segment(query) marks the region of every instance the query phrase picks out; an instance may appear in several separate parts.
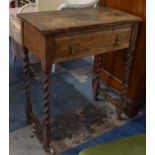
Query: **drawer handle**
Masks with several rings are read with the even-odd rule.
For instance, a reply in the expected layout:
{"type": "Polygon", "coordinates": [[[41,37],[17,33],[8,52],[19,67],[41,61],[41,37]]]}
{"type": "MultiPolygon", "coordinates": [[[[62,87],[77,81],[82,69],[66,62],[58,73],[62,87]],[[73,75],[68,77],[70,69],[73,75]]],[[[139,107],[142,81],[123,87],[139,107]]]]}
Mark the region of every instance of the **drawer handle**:
{"type": "Polygon", "coordinates": [[[72,44],[68,46],[69,52],[70,55],[74,55],[76,52],[76,44],[72,44]]]}
{"type": "Polygon", "coordinates": [[[120,36],[116,36],[115,40],[114,47],[119,47],[120,45],[120,36]]]}

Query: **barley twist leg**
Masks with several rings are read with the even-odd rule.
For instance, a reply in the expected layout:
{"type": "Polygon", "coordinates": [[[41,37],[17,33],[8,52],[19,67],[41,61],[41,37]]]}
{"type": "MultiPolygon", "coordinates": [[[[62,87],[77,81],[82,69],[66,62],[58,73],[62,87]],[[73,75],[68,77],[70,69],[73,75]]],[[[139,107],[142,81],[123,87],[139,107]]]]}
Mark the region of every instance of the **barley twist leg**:
{"type": "Polygon", "coordinates": [[[99,55],[97,59],[97,63],[95,75],[92,82],[93,92],[94,96],[94,100],[97,101],[97,98],[99,93],[98,92],[99,87],[100,89],[100,85],[99,80],[102,67],[103,61],[103,55],[99,55]]]}
{"type": "Polygon", "coordinates": [[[44,104],[43,103],[44,108],[44,112],[43,125],[43,140],[44,146],[43,146],[45,150],[49,151],[50,147],[50,139],[49,135],[50,125],[50,98],[49,85],[50,81],[49,83],[50,79],[49,72],[47,71],[45,71],[44,74],[45,77],[44,78],[43,94],[44,104]]]}
{"type": "Polygon", "coordinates": [[[130,74],[130,71],[132,63],[133,51],[130,49],[128,49],[126,57],[126,59],[124,71],[124,78],[122,84],[122,89],[120,95],[120,103],[121,103],[119,107],[116,109],[117,115],[118,113],[119,118],[121,118],[121,114],[123,111],[123,110],[126,105],[126,100],[125,95],[127,91],[128,87],[128,82],[130,74]]]}
{"type": "Polygon", "coordinates": [[[25,47],[24,50],[24,60],[23,58],[24,64],[24,75],[25,89],[26,103],[26,108],[27,122],[30,123],[31,123],[30,114],[31,112],[32,114],[32,106],[31,102],[30,87],[29,72],[29,62],[28,51],[25,47]]]}

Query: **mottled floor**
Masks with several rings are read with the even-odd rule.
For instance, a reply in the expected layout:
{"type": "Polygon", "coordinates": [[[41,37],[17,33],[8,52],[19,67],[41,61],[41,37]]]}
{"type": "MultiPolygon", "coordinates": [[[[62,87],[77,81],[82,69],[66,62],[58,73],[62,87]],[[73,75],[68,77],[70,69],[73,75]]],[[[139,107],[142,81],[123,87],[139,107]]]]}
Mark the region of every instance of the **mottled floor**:
{"type": "Polygon", "coordinates": [[[9,140],[9,154],[12,155],[46,155],[46,154],[43,150],[41,145],[36,137],[34,136],[30,127],[24,127],[26,128],[22,128],[17,130],[10,133],[9,140]]]}
{"type": "MultiPolygon", "coordinates": [[[[133,120],[122,126],[100,135],[95,138],[68,151],[61,154],[62,155],[78,155],[79,152],[83,149],[88,147],[93,146],[97,144],[107,143],[108,142],[117,140],[122,138],[127,137],[146,132],[146,116],[144,115],[141,116],[133,120]]],[[[31,127],[26,127],[17,130],[10,133],[10,155],[46,155],[46,154],[43,150],[41,145],[38,141],[37,139],[32,132],[31,127]]]]}

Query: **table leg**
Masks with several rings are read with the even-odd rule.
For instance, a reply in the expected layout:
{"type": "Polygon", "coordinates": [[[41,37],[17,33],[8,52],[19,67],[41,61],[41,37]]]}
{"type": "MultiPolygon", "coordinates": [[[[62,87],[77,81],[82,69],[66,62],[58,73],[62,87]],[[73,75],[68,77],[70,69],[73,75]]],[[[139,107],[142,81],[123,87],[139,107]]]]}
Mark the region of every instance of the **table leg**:
{"type": "Polygon", "coordinates": [[[94,76],[92,82],[93,92],[94,96],[94,100],[97,101],[97,98],[99,93],[98,92],[99,87],[100,89],[100,85],[99,80],[102,66],[103,62],[103,55],[102,54],[98,56],[97,60],[97,64],[96,68],[97,68],[94,76]]]}
{"type": "Polygon", "coordinates": [[[30,93],[30,87],[29,72],[29,60],[28,53],[28,49],[24,48],[24,61],[23,59],[24,63],[24,74],[25,88],[26,103],[26,108],[27,122],[30,123],[31,123],[31,120],[30,115],[32,112],[31,96],[30,93]]]}
{"type": "Polygon", "coordinates": [[[43,125],[43,145],[45,146],[43,146],[46,151],[49,151],[50,147],[50,139],[49,134],[50,130],[49,132],[50,128],[50,92],[49,88],[50,84],[50,77],[49,73],[51,72],[47,71],[44,71],[44,80],[43,93],[44,105],[43,103],[44,108],[44,112],[43,125]]]}
{"type": "Polygon", "coordinates": [[[131,66],[132,64],[133,50],[129,49],[128,49],[126,57],[126,59],[124,71],[124,78],[122,84],[122,89],[120,95],[120,108],[119,106],[116,110],[118,114],[118,115],[121,119],[121,113],[123,112],[124,108],[126,105],[126,100],[125,95],[127,91],[128,87],[128,83],[129,79],[131,66]]]}

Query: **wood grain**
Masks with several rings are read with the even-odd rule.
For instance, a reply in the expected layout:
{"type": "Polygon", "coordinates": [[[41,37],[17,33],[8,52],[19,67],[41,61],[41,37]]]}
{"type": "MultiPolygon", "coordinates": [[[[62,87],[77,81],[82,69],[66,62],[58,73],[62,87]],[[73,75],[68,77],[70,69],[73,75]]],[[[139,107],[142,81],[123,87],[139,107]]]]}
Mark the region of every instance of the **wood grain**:
{"type": "Polygon", "coordinates": [[[56,11],[28,13],[19,14],[18,17],[21,19],[26,21],[35,27],[39,31],[44,34],[68,32],[71,31],[87,29],[98,28],[108,25],[116,23],[124,22],[124,23],[128,22],[141,21],[141,18],[116,10],[108,8],[100,9],[101,8],[94,9],[90,8],[86,8],[84,9],[68,9],[60,11],[56,11]]]}
{"type": "Polygon", "coordinates": [[[132,29],[132,25],[130,24],[126,25],[121,26],[124,28],[122,28],[117,27],[108,30],[102,31],[93,32],[89,32],[85,34],[81,34],[75,35],[57,37],[53,40],[55,40],[55,46],[54,59],[56,59],[55,62],[59,62],[64,61],[68,59],[73,59],[95,54],[96,55],[101,53],[115,51],[120,49],[124,49],[129,47],[131,31],[132,29]],[[117,37],[119,37],[119,45],[117,46],[115,45],[117,37]],[[71,47],[72,49],[69,48],[71,47]]]}
{"type": "Polygon", "coordinates": [[[24,22],[24,33],[23,31],[24,35],[23,33],[24,39],[23,37],[24,46],[28,48],[31,52],[32,50],[36,57],[38,57],[40,60],[42,57],[42,52],[45,51],[45,40],[44,36],[41,35],[37,30],[37,29],[30,24],[26,22],[24,22]]]}

